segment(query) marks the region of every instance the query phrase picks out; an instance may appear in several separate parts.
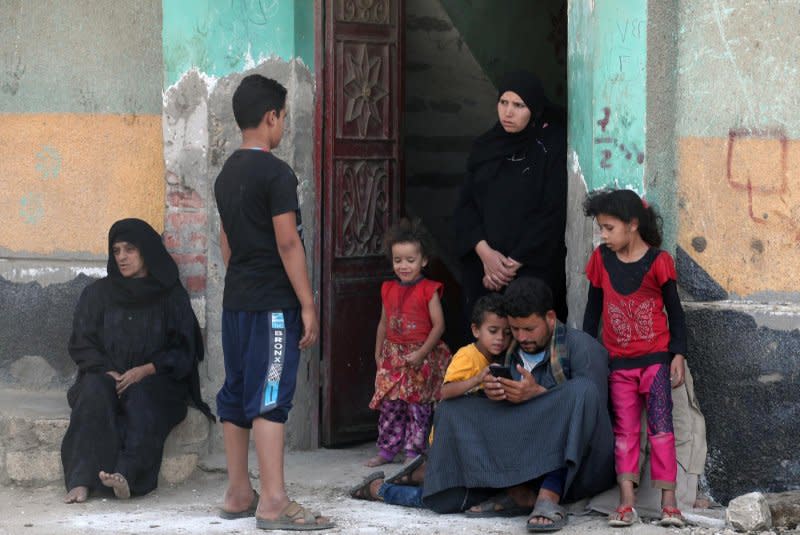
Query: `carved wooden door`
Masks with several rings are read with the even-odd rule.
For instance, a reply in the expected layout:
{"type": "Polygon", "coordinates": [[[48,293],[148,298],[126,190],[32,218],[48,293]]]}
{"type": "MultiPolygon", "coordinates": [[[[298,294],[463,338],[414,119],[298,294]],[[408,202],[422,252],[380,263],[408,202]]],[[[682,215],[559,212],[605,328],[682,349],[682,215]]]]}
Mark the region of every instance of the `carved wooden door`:
{"type": "Polygon", "coordinates": [[[328,446],[375,438],[377,413],[367,408],[374,390],[375,363],[374,358],[375,333],[380,314],[380,286],[391,274],[390,264],[382,252],[382,234],[402,211],[403,196],[400,127],[403,96],[403,0],[324,0],[324,57],[322,135],[324,142],[322,153],[322,290],[321,301],[323,372],[323,399],[322,444],[328,446]]]}

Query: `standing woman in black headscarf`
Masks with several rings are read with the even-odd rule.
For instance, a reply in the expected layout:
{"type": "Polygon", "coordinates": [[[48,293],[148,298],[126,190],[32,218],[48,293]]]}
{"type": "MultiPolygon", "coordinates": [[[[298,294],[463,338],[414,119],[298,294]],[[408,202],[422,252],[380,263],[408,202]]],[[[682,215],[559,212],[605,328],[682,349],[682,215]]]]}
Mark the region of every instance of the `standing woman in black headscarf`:
{"type": "Polygon", "coordinates": [[[145,494],[156,488],[165,440],[171,429],[186,417],[187,403],[191,403],[213,419],[208,406],[201,400],[197,365],[203,358],[202,335],[187,293],[178,278],[178,267],[166,250],[157,231],[140,219],[124,219],[115,223],[109,231],[107,276],[86,287],[77,305],[68,350],[78,367],[76,383],[68,390],[67,399],[72,410],[68,429],[62,443],[61,453],[67,491],[65,503],[78,503],[86,500],[90,492],[103,486],[111,488],[118,499],[145,494]]]}
{"type": "Polygon", "coordinates": [[[497,105],[498,121],[492,128],[477,138],[468,158],[468,171],[454,216],[456,232],[456,251],[462,263],[462,290],[464,297],[464,315],[468,318],[475,300],[489,291],[501,291],[516,277],[535,276],[544,280],[553,292],[555,309],[559,319],[565,322],[567,314],[565,265],[566,252],[565,239],[567,188],[566,165],[566,137],[563,129],[542,119],[548,103],[540,81],[530,72],[517,72],[507,75],[500,85],[497,105]]]}

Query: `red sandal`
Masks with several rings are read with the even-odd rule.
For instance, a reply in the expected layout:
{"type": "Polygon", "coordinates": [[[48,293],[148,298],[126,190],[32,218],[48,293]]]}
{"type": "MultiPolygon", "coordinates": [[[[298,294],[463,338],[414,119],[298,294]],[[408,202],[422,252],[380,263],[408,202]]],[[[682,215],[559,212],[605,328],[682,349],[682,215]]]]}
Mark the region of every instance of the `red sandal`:
{"type": "Polygon", "coordinates": [[[615,512],[609,515],[608,520],[608,525],[612,527],[628,527],[639,521],[638,512],[631,506],[624,506],[620,505],[615,511],[615,512]],[[624,516],[629,514],[628,520],[626,520],[624,516]]]}
{"type": "Polygon", "coordinates": [[[681,512],[677,507],[662,507],[662,516],[658,523],[661,527],[672,527],[681,528],[685,526],[685,520],[681,512]]]}

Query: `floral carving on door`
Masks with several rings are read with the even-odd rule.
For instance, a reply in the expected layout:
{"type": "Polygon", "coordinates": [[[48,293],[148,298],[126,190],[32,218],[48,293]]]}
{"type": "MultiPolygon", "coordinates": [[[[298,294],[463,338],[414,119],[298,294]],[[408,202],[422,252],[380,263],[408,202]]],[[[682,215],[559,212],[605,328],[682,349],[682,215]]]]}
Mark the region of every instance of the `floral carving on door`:
{"type": "Polygon", "coordinates": [[[388,187],[389,183],[387,169],[388,161],[362,161],[338,161],[337,177],[339,197],[337,201],[337,213],[341,215],[341,233],[338,237],[336,248],[336,257],[344,257],[374,256],[382,254],[382,239],[389,220],[388,204],[389,196],[388,187]]]}
{"type": "MultiPolygon", "coordinates": [[[[380,125],[384,124],[384,115],[387,111],[387,106],[381,102],[389,94],[388,83],[381,77],[384,63],[384,55],[370,54],[366,44],[350,44],[345,46],[345,53],[343,90],[345,103],[344,110],[344,119],[345,123],[357,122],[357,136],[363,138],[367,136],[370,120],[380,125]]],[[[371,137],[386,137],[379,132],[377,136],[371,137]]]]}
{"type": "Polygon", "coordinates": [[[390,6],[388,0],[341,0],[338,12],[338,19],[344,22],[353,22],[373,24],[388,24],[390,21],[390,6]]]}

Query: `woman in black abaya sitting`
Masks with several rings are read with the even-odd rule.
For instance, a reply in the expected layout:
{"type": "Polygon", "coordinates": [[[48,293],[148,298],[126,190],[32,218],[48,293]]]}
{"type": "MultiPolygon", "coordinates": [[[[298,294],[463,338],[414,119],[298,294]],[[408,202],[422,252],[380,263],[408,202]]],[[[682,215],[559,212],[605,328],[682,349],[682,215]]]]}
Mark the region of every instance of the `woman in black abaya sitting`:
{"type": "Polygon", "coordinates": [[[61,449],[67,492],[65,503],[83,503],[92,491],[108,486],[119,499],[145,494],[156,488],[165,440],[171,430],[185,418],[189,402],[213,419],[208,406],[201,401],[197,365],[203,357],[202,336],[187,293],[178,278],[177,265],[166,250],[157,231],[140,219],[124,219],[115,223],[109,231],[107,276],[85,287],[76,308],[68,351],[78,367],[77,379],[66,397],[72,410],[69,425],[61,449]]]}

